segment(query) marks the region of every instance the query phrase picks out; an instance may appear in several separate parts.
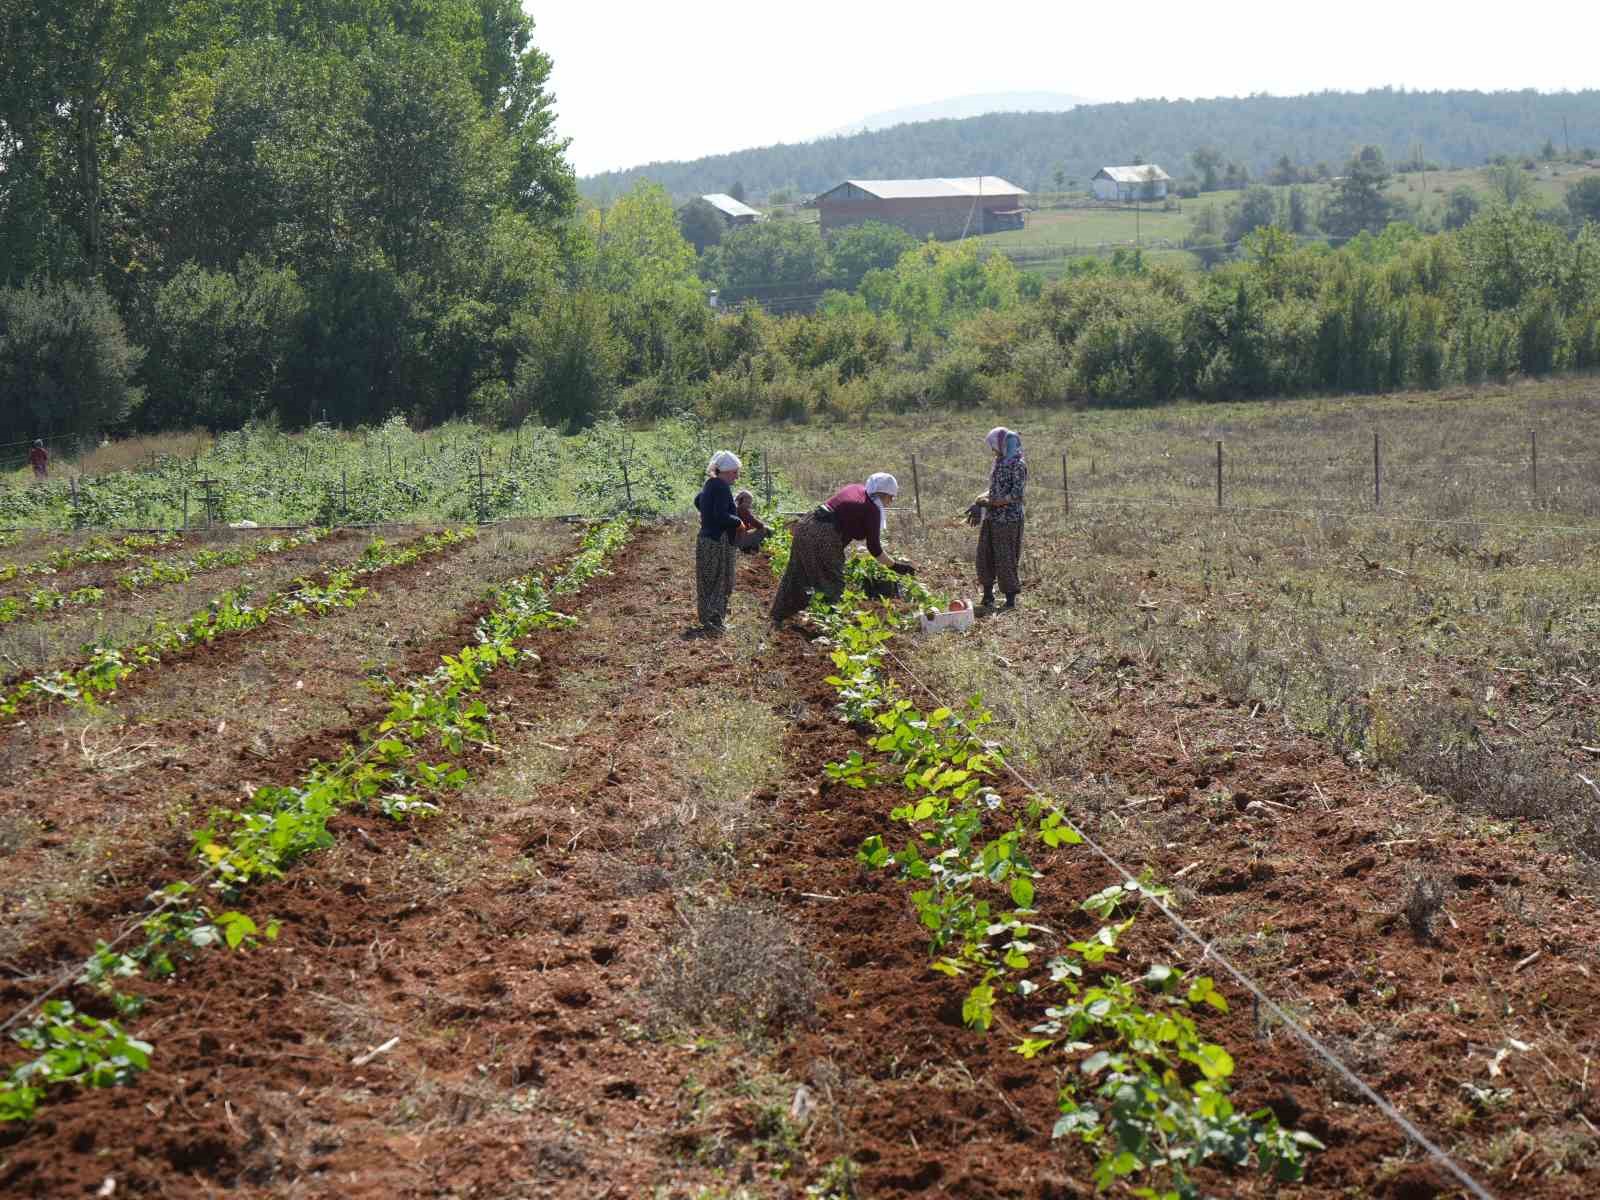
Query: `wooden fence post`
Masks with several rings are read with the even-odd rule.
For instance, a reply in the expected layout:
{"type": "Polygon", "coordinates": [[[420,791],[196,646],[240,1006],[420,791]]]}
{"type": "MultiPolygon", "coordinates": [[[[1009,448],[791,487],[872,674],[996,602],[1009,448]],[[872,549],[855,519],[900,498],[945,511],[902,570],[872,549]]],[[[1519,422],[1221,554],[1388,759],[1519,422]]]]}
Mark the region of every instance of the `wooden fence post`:
{"type": "Polygon", "coordinates": [[[911,464],[913,476],[915,510],[919,521],[923,518],[920,501],[920,481],[916,456],[914,452],[911,456],[911,464]]]}
{"type": "Polygon", "coordinates": [[[1216,505],[1219,510],[1223,507],[1223,442],[1219,438],[1216,442],[1216,505]]]}
{"type": "Polygon", "coordinates": [[[1070,497],[1068,485],[1067,456],[1064,452],[1061,457],[1062,469],[1062,480],[1064,519],[1070,521],[1070,497]]]}
{"type": "Polygon", "coordinates": [[[1530,430],[1531,487],[1534,499],[1537,500],[1539,496],[1537,442],[1536,430],[1530,430]]]}
{"type": "Polygon", "coordinates": [[[1380,438],[1379,432],[1375,429],[1373,433],[1374,494],[1374,501],[1375,509],[1381,507],[1381,461],[1380,438]]]}
{"type": "Polygon", "coordinates": [[[770,450],[765,450],[761,454],[764,482],[765,505],[769,510],[773,502],[773,483],[770,462],[770,450]]]}

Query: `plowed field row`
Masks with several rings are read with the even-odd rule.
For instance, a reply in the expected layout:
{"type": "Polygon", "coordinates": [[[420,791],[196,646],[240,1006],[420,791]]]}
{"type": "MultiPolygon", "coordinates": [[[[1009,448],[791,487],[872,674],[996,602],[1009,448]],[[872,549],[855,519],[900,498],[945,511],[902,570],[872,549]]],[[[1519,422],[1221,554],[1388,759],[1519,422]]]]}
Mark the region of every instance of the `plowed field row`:
{"type": "MultiPolygon", "coordinates": [[[[279,940],[245,954],[197,959],[154,1023],[165,1054],[129,1088],[64,1095],[32,1125],[0,1131],[0,1188],[13,1195],[117,1194],[369,1197],[1090,1197],[1093,1154],[1051,1137],[1066,1059],[1014,1054],[1024,1010],[1003,1000],[988,1034],[963,1024],[965,982],[931,972],[928,937],[897,880],[856,860],[864,838],[888,832],[898,789],[833,785],[823,768],[871,745],[838,718],[824,650],[791,630],[766,641],[759,615],[774,586],[763,559],[744,559],[728,636],[689,637],[692,531],[648,530],[571,605],[579,627],[536,636],[537,668],[490,676],[486,695],[505,735],[473,756],[473,781],[436,820],[402,826],[365,814],[340,815],[335,848],[252,897],[252,910],[284,922],[279,940]]],[[[1047,767],[1060,804],[1125,862],[1175,886],[1185,916],[1501,1197],[1585,1195],[1597,1169],[1587,1066],[1597,1050],[1596,915],[1565,858],[1530,846],[1527,827],[1465,822],[1440,798],[1352,766],[1272,713],[1231,704],[1196,680],[1145,661],[1105,662],[1096,637],[1025,609],[956,638],[895,648],[918,677],[951,688],[957,651],[1057,680],[1057,704],[1000,720],[1047,767]],[[1454,892],[1426,939],[1401,914],[1408,878],[1423,867],[1450,876],[1454,892]],[[1075,736],[1077,711],[1113,726],[1104,743],[1075,736]]],[[[169,833],[156,818],[174,791],[157,756],[124,773],[134,814],[105,848],[115,866],[63,901],[5,956],[19,970],[38,974],[84,953],[80,919],[128,912],[186,854],[185,819],[208,793],[288,780],[310,757],[328,757],[364,719],[352,680],[372,646],[372,615],[339,614],[313,626],[345,633],[313,648],[286,632],[231,661],[196,658],[136,699],[141,723],[183,754],[185,811],[169,833]],[[295,679],[320,696],[320,712],[280,726],[295,679]]],[[[1235,1058],[1235,1103],[1263,1107],[1327,1143],[1298,1186],[1212,1170],[1199,1176],[1208,1195],[1446,1197],[1458,1189],[1231,989],[1229,1012],[1200,1019],[1235,1058]]],[[[470,636],[472,618],[439,597],[466,594],[465,553],[384,598],[389,662],[414,668],[470,636]]],[[[117,797],[59,734],[38,732],[27,772],[85,824],[116,810],[117,797]]],[[[1040,853],[1042,923],[1067,939],[1091,924],[1075,904],[1115,879],[1080,847],[1040,853]]],[[[1123,971],[1136,979],[1152,960],[1204,971],[1204,956],[1146,910],[1126,937],[1123,971]]],[[[7,1012],[29,994],[22,979],[0,989],[7,1012]]],[[[14,781],[0,808],[30,794],[14,781]]]]}

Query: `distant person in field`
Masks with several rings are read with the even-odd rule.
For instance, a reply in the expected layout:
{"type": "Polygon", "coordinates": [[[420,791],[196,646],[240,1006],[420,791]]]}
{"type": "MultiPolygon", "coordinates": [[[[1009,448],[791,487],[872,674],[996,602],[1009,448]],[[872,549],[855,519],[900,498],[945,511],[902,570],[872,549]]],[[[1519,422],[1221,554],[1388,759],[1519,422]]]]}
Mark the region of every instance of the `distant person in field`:
{"type": "Polygon", "coordinates": [[[28,457],[36,482],[44,482],[48,476],[49,453],[42,440],[36,440],[29,452],[28,457]]]}
{"type": "Polygon", "coordinates": [[[846,485],[833,494],[824,504],[794,524],[789,562],[771,607],[771,619],[780,629],[787,619],[807,607],[810,592],[819,592],[832,600],[841,596],[844,585],[845,547],[858,539],[881,564],[901,574],[914,574],[911,563],[893,558],[884,551],[881,539],[888,514],[899,488],[894,475],[876,472],[862,484],[846,485]]]}
{"type": "Polygon", "coordinates": [[[1006,597],[1005,609],[1014,609],[1021,588],[1018,570],[1024,525],[1024,495],[1027,478],[1027,464],[1023,454],[1020,435],[1003,427],[996,427],[985,438],[994,455],[988,491],[976,499],[968,514],[979,524],[979,539],[976,554],[977,578],[983,589],[982,605],[988,609],[994,607],[996,583],[1006,597]]]}
{"type": "Polygon", "coordinates": [[[743,526],[736,510],[731,484],[737,480],[742,464],[735,454],[725,450],[714,453],[708,464],[706,481],[694,501],[700,513],[700,526],[696,539],[696,596],[697,616],[702,628],[708,632],[718,632],[724,628],[728,606],[734,590],[737,562],[736,539],[743,526]]]}
{"type": "Polygon", "coordinates": [[[736,513],[742,526],[736,538],[736,545],[742,552],[753,553],[770,534],[771,530],[754,512],[754,495],[748,490],[740,490],[735,496],[736,513]]]}

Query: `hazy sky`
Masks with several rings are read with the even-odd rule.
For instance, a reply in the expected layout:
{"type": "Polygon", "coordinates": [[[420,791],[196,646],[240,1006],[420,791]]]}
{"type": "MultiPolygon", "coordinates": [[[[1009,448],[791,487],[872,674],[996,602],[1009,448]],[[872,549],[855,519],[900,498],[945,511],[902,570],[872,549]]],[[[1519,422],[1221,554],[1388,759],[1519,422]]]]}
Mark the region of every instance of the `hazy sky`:
{"type": "Polygon", "coordinates": [[[560,130],[573,139],[569,155],[579,174],[814,137],[874,112],[972,93],[1052,90],[1103,101],[1363,89],[1374,87],[1573,90],[1600,85],[1595,52],[1600,16],[1592,0],[1526,0],[1509,6],[1425,0],[1359,0],[1317,5],[1228,0],[1210,3],[1068,3],[1063,0],[799,0],[794,4],[765,0],[651,0],[523,0],[535,23],[537,44],[553,57],[560,130]]]}

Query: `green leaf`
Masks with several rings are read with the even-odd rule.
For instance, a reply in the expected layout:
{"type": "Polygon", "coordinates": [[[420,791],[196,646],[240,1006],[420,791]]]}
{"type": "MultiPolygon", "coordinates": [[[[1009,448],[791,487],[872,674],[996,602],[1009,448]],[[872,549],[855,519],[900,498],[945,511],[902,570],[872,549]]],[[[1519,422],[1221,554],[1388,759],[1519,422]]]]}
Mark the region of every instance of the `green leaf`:
{"type": "Polygon", "coordinates": [[[1010,894],[1014,904],[1021,909],[1031,909],[1035,895],[1035,887],[1031,879],[1025,876],[1018,875],[1013,877],[1010,884],[1010,894]]]}
{"type": "Polygon", "coordinates": [[[1230,1010],[1225,996],[1216,989],[1213,981],[1208,975],[1194,978],[1186,996],[1191,1004],[1204,1002],[1224,1014],[1230,1010]]]}
{"type": "Polygon", "coordinates": [[[1227,1051],[1220,1046],[1212,1043],[1202,1043],[1194,1053],[1185,1057],[1196,1065],[1209,1080],[1216,1081],[1227,1079],[1234,1071],[1234,1061],[1227,1051]]]}

